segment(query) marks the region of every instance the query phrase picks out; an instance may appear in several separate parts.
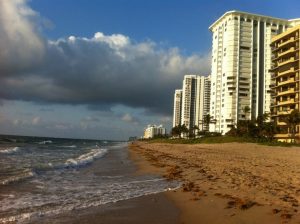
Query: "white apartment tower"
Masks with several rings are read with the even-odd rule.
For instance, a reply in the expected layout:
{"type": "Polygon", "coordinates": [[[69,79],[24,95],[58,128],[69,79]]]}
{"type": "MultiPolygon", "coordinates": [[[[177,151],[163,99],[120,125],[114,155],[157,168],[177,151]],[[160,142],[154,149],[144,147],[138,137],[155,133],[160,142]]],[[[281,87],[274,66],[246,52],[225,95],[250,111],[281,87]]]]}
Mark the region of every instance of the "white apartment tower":
{"type": "Polygon", "coordinates": [[[271,67],[271,38],[299,22],[299,20],[286,20],[265,16],[236,11],[231,11],[226,13],[208,28],[213,32],[212,49],[211,92],[210,109],[210,115],[216,120],[216,124],[210,126],[210,131],[216,131],[225,134],[238,120],[254,118],[266,112],[270,112],[270,108],[272,100],[272,93],[271,88],[272,86],[270,69],[271,67]],[[244,107],[249,107],[251,112],[247,113],[244,112],[244,107]]]}
{"type": "Polygon", "coordinates": [[[195,125],[199,127],[199,130],[203,130],[208,128],[203,126],[203,117],[209,112],[210,94],[210,76],[206,77],[205,76],[191,75],[184,75],[182,94],[181,124],[184,125],[189,129],[195,125]]]}
{"type": "Polygon", "coordinates": [[[181,114],[182,106],[181,108],[182,104],[182,90],[180,89],[176,90],[175,91],[174,98],[174,102],[173,119],[173,127],[177,126],[181,124],[181,114]]]}

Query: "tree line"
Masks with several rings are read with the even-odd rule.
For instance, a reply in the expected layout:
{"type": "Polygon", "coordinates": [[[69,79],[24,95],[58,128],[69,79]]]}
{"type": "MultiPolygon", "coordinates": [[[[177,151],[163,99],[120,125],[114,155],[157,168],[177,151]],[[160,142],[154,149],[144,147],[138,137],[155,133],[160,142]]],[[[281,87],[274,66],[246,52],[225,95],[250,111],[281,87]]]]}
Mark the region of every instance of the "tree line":
{"type": "MultiPolygon", "coordinates": [[[[292,142],[296,142],[297,136],[297,127],[300,123],[300,112],[296,109],[291,112],[284,115],[278,116],[278,120],[285,123],[285,125],[279,127],[274,120],[271,118],[269,113],[265,113],[261,115],[254,119],[247,119],[247,114],[250,113],[250,108],[246,106],[243,110],[246,119],[239,120],[236,124],[232,124],[231,130],[226,133],[227,136],[243,137],[255,139],[259,141],[275,141],[275,135],[279,133],[287,133],[292,142]]],[[[193,126],[188,128],[184,125],[180,124],[172,128],[171,132],[171,136],[180,138],[183,136],[185,137],[194,138],[198,135],[205,136],[213,136],[218,134],[212,133],[208,131],[199,131],[199,126],[193,126]]],[[[202,123],[208,128],[210,124],[216,124],[216,120],[212,118],[209,114],[205,115],[202,123]]]]}

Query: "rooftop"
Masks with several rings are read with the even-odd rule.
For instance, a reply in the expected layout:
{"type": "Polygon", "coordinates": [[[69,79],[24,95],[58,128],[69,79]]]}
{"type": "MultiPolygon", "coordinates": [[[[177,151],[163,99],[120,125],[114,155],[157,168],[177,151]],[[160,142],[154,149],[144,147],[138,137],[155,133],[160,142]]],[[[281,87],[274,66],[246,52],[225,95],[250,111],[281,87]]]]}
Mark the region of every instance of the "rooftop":
{"type": "Polygon", "coordinates": [[[284,19],[273,17],[257,14],[250,13],[236,10],[231,10],[233,11],[229,11],[224,14],[216,21],[209,27],[209,30],[213,30],[211,29],[216,25],[224,18],[229,15],[234,14],[241,15],[241,14],[246,16],[253,17],[259,17],[264,18],[270,20],[282,21],[282,22],[286,23],[299,20],[300,19],[296,19],[290,20],[284,19]]]}

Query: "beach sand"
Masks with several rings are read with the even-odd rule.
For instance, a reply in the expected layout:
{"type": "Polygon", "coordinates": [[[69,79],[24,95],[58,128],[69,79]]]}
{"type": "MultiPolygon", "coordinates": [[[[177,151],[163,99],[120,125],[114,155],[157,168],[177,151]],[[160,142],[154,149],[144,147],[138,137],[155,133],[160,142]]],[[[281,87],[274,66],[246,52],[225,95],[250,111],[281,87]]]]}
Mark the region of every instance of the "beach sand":
{"type": "Polygon", "coordinates": [[[300,223],[300,147],[277,147],[265,146],[249,143],[203,144],[190,145],[136,142],[130,145],[131,157],[139,167],[140,172],[161,174],[167,178],[180,180],[184,184],[181,189],[165,193],[170,200],[180,209],[180,223],[190,224],[199,223],[300,223]]]}
{"type": "Polygon", "coordinates": [[[31,222],[29,223],[43,224],[41,223],[64,224],[70,224],[68,223],[77,224],[179,224],[179,211],[174,204],[169,200],[165,194],[159,193],[160,194],[155,194],[131,199],[103,205],[96,207],[83,210],[75,211],[52,217],[31,222]]]}

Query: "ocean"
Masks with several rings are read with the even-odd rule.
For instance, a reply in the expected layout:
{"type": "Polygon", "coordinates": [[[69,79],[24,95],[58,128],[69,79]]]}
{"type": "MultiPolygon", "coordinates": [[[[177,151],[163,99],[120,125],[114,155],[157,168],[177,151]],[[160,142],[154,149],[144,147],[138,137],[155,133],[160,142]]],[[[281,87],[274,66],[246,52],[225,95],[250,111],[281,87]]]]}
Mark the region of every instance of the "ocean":
{"type": "Polygon", "coordinates": [[[170,182],[159,176],[153,175],[136,175],[136,168],[128,156],[127,142],[46,138],[8,136],[2,136],[0,139],[0,223],[7,223],[11,222],[26,223],[44,221],[71,211],[81,210],[142,196],[161,192],[179,187],[179,183],[174,181],[170,182]]]}

